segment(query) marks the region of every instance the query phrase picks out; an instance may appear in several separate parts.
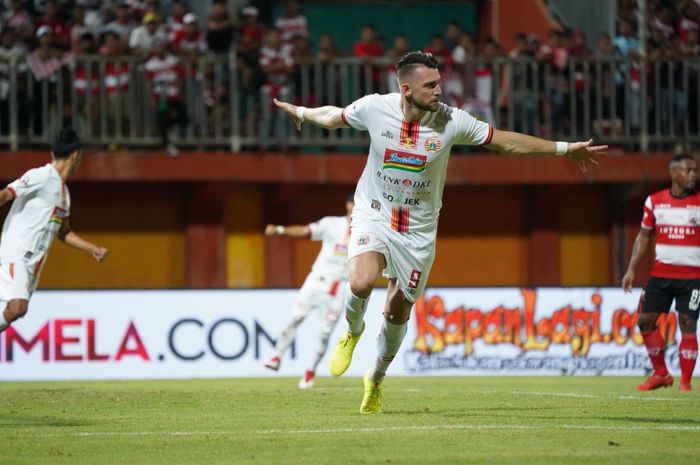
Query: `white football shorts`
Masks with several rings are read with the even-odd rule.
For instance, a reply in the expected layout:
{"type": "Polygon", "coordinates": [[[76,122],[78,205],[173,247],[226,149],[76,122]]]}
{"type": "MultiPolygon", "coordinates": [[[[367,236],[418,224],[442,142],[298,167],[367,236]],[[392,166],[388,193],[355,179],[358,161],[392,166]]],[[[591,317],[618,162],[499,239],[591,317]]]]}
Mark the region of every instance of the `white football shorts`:
{"type": "Polygon", "coordinates": [[[3,260],[0,264],[0,300],[7,302],[11,300],[19,299],[28,300],[36,287],[36,283],[33,276],[29,271],[25,263],[6,261],[3,260]]]}
{"type": "Polygon", "coordinates": [[[312,272],[307,277],[298,294],[293,311],[295,317],[305,318],[309,314],[314,311],[318,311],[324,326],[327,325],[332,328],[339,318],[343,304],[343,294],[348,280],[335,280],[312,272]]]}
{"type": "Polygon", "coordinates": [[[351,237],[348,250],[348,259],[371,251],[381,253],[385,258],[387,265],[383,273],[387,279],[397,279],[397,284],[408,301],[414,302],[420,297],[426,285],[435,257],[435,241],[437,230],[430,232],[420,232],[400,233],[391,229],[390,225],[382,221],[353,217],[351,225],[351,237]]]}

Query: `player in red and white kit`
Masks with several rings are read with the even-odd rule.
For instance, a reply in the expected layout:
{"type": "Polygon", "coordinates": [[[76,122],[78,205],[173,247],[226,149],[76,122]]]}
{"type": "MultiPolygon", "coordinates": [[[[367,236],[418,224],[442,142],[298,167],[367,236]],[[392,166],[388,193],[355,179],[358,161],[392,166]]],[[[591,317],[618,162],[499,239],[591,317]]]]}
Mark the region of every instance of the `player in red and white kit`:
{"type": "Polygon", "coordinates": [[[348,269],[347,265],[348,249],[348,242],[350,238],[350,219],[354,206],[354,200],[349,197],[346,201],[346,216],[325,217],[318,221],[307,225],[295,225],[289,226],[267,225],[265,235],[285,235],[296,238],[309,237],[313,240],[322,242],[322,246],[309,274],[301,288],[294,307],[292,319],[278,337],[275,347],[275,356],[265,363],[266,367],[275,371],[279,369],[282,356],[294,339],[297,328],[311,312],[318,311],[322,319],[319,346],[313,361],[300,380],[298,385],[300,389],[305,389],[313,386],[316,370],[327,348],[329,338],[337,322],[343,306],[343,294],[348,282],[348,269]]]}
{"type": "Polygon", "coordinates": [[[622,281],[622,287],[627,292],[631,291],[638,263],[648,251],[652,234],[656,236],[655,259],[648,283],[642,294],[638,324],[653,367],[653,374],[644,382],[637,386],[637,390],[646,391],[673,385],[673,378],[668,372],[665,362],[666,342],[656,326],[657,320],[661,313],[668,313],[674,300],[682,334],[679,350],[681,373],[680,391],[692,391],[691,380],[698,353],[697,324],[700,301],[700,193],[696,192],[697,168],[694,157],[682,153],[673,157],[669,166],[672,183],[671,187],[653,194],[646,199],[641,227],[635,241],[628,269],[622,281]]]}
{"type": "Polygon", "coordinates": [[[410,52],[397,63],[397,76],[400,92],[386,95],[368,95],[343,108],[331,106],[307,108],[276,101],[293,119],[299,130],[303,120],[327,129],[349,127],[370,132],[371,142],[368,161],[356,189],[349,250],[349,285],[345,292],[345,315],[350,328],[336,345],[331,361],[331,373],[338,376],[348,369],[355,346],[364,329],[363,318],[369,296],[381,271],[389,280],[384,322],[378,339],[378,356],[373,367],[364,376],[365,391],[360,410],[363,414],[381,412],[381,385],[388,367],[398,351],[406,332],[411,308],[424,289],[434,259],[438,217],[451,147],[456,144],[478,145],[519,156],[560,155],[573,159],[584,170],[596,154],[604,153],[606,146],[591,146],[592,141],[571,143],[548,141],[526,135],[498,130],[462,111],[439,102],[442,93],[437,61],[430,55],[420,52],[410,52]]]}
{"type": "Polygon", "coordinates": [[[5,220],[0,241],[0,333],[12,323],[26,314],[31,296],[36,288],[51,245],[56,236],[69,245],[89,253],[99,262],[106,258],[108,250],[90,243],[71,231],[69,220],[71,202],[66,180],[73,175],[81,162],[82,152],[81,144],[74,130],[65,127],[60,133],[52,145],[52,162],[44,166],[30,170],[0,191],[0,205],[15,200],[5,220]]]}

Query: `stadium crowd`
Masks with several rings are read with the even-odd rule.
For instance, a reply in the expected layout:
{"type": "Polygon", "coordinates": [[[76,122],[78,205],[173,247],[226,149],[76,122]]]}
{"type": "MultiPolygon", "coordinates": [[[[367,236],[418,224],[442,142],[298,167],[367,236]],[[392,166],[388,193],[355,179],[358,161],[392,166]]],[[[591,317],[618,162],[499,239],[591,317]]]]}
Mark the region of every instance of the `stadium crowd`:
{"type": "MultiPolygon", "coordinates": [[[[428,44],[412,44],[407,36],[381,37],[370,23],[363,26],[351,51],[339,48],[331,31],[321,34],[316,44],[310,42],[309,25],[296,0],[286,0],[282,15],[264,22],[255,1],[241,8],[236,18],[225,1],[215,0],[204,18],[197,17],[184,0],[104,0],[3,0],[0,27],[0,135],[9,133],[10,81],[8,60],[27,57],[18,67],[19,112],[20,131],[40,134],[45,128],[46,99],[55,99],[57,75],[69,69],[72,74],[65,88],[83,100],[84,113],[99,121],[99,111],[129,115],[131,102],[121,98],[134,83],[134,65],[143,73],[162,144],[175,154],[177,150],[167,139],[176,124],[182,135],[188,123],[199,117],[218,120],[230,132],[231,86],[236,85],[238,94],[255,102],[252,108],[241,104],[241,115],[255,117],[254,130],[263,149],[283,146],[289,126],[282,113],[274,110],[271,99],[342,104],[346,99],[333,90],[329,70],[335,59],[354,57],[366,65],[358,75],[363,93],[396,89],[394,62],[411,49],[423,49],[441,60],[445,103],[466,109],[491,123],[511,119],[513,130],[540,133],[544,121],[550,121],[552,135],[582,134],[585,124],[602,134],[613,134],[625,125],[635,134],[642,130],[640,81],[643,68],[647,71],[650,118],[660,130],[672,134],[688,121],[691,132],[698,132],[697,105],[687,103],[698,101],[698,62],[686,59],[700,56],[700,5],[697,0],[649,0],[646,59],[652,66],[627,65],[611,62],[595,69],[603,85],[593,93],[584,91],[584,60],[620,57],[641,60],[637,0],[620,0],[617,34],[600,33],[593,42],[578,30],[552,30],[546,38],[524,32],[516,35],[514,48],[505,51],[493,37],[479,43],[454,20],[442,31],[437,31],[428,44]],[[227,67],[199,59],[230,58],[234,52],[236,59],[235,83],[227,67]],[[303,96],[303,68],[321,63],[321,73],[307,73],[311,94],[303,96]],[[586,101],[603,103],[597,115],[584,116],[586,101]],[[186,82],[193,96],[202,103],[186,99],[186,82]],[[101,61],[84,61],[87,56],[99,56],[101,61]],[[511,58],[497,66],[499,58],[511,58]],[[109,106],[101,109],[100,100],[109,106]]],[[[115,118],[109,117],[108,132],[114,132],[115,118]]],[[[118,126],[129,128],[127,117],[118,126]]]]}

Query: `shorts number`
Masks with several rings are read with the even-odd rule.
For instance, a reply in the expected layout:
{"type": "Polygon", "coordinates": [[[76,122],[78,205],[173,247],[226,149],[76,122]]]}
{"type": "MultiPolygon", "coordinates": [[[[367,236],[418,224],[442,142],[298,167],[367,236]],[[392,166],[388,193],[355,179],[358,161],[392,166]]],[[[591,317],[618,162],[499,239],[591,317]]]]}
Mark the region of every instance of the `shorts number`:
{"type": "Polygon", "coordinates": [[[408,284],[409,292],[413,289],[412,295],[418,287],[422,273],[420,271],[413,269],[411,272],[408,284]]]}
{"type": "Polygon", "coordinates": [[[697,311],[699,306],[700,306],[700,290],[695,289],[697,290],[693,290],[691,296],[689,304],[689,309],[693,311],[697,311]]]}

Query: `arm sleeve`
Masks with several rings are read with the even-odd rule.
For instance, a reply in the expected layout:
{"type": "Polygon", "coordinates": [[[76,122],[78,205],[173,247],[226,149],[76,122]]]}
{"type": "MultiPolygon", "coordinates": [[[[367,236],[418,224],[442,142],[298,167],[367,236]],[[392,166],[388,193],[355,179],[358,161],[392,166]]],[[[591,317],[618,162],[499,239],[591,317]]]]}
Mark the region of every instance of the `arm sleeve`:
{"type": "Polygon", "coordinates": [[[644,205],[642,222],[641,223],[641,227],[645,229],[651,230],[655,229],[655,217],[653,211],[653,207],[651,197],[647,197],[644,205]]]}
{"type": "Polygon", "coordinates": [[[9,184],[7,187],[12,193],[15,198],[20,198],[34,194],[40,190],[44,183],[44,177],[36,170],[30,170],[23,175],[23,176],[9,184]]]}
{"type": "Polygon", "coordinates": [[[344,109],[341,114],[343,121],[347,126],[358,130],[367,131],[367,118],[371,110],[371,103],[376,94],[372,95],[367,95],[355,101],[344,109]]]}
{"type": "Polygon", "coordinates": [[[326,218],[322,218],[322,219],[314,223],[310,223],[308,226],[311,232],[310,238],[314,241],[319,241],[323,240],[326,231],[328,226],[328,222],[326,218]]]}
{"type": "Polygon", "coordinates": [[[454,108],[452,113],[452,117],[455,124],[455,133],[454,143],[461,145],[486,145],[490,143],[493,133],[493,128],[488,124],[475,118],[467,112],[460,109],[454,108]]]}

